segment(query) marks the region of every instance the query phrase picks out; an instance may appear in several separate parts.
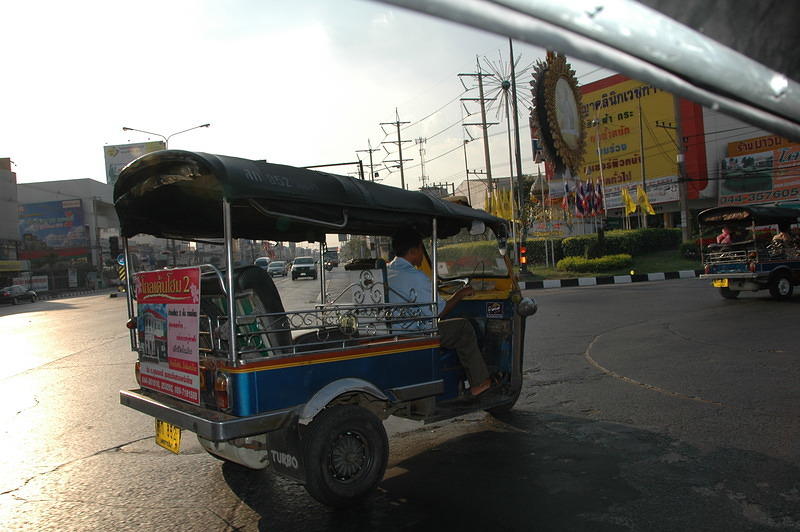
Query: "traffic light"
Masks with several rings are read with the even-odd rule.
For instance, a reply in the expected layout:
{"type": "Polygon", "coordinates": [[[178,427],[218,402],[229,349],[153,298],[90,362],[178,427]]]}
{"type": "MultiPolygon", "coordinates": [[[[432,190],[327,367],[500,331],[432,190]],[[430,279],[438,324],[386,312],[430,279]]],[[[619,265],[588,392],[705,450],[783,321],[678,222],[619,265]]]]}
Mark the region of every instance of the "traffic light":
{"type": "Polygon", "coordinates": [[[520,264],[522,265],[526,265],[527,263],[527,258],[526,254],[527,252],[527,248],[525,245],[521,245],[520,248],[520,264]]]}
{"type": "Polygon", "coordinates": [[[113,260],[116,256],[120,254],[119,242],[119,238],[115,236],[111,236],[113,237],[109,237],[109,242],[110,254],[113,260]]]}

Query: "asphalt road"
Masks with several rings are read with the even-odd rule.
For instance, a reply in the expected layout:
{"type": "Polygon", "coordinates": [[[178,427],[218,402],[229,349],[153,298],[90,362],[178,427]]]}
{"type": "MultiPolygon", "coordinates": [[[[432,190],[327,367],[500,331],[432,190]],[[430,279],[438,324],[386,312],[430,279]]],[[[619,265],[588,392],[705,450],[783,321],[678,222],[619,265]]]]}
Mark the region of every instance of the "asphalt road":
{"type": "MultiPolygon", "coordinates": [[[[515,411],[500,420],[481,413],[428,427],[390,419],[391,463],[379,490],[360,507],[337,512],[316,504],[297,483],[214,460],[185,433],[183,453],[176,457],[153,444],[153,420],[118,405],[118,389],[135,387],[123,299],[95,296],[0,308],[4,362],[0,376],[0,529],[23,530],[421,530],[435,528],[470,530],[763,530],[800,529],[800,361],[793,327],[800,315],[800,297],[777,303],[764,294],[747,294],[735,301],[722,300],[704,281],[682,280],[530,292],[539,302],[540,313],[530,319],[526,343],[525,388],[515,411]]],[[[277,279],[287,308],[313,300],[318,282],[277,279]]]]}

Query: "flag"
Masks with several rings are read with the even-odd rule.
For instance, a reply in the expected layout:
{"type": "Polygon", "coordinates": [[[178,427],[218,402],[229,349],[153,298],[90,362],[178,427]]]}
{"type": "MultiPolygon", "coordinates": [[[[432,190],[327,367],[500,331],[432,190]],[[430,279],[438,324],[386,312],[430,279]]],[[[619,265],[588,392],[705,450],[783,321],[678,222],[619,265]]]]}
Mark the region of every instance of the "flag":
{"type": "Polygon", "coordinates": [[[629,193],[628,189],[622,186],[621,192],[623,204],[625,211],[626,216],[631,214],[635,212],[637,208],[637,206],[634,202],[629,193]]]}
{"type": "Polygon", "coordinates": [[[597,206],[594,200],[594,185],[589,181],[587,181],[585,186],[587,190],[582,194],[586,198],[584,201],[584,210],[587,216],[597,216],[597,206]]]}
{"type": "Polygon", "coordinates": [[[582,218],[586,213],[586,208],[585,199],[586,201],[584,185],[578,180],[576,187],[575,209],[577,217],[582,218]]]}
{"type": "Polygon", "coordinates": [[[650,202],[646,192],[642,186],[637,186],[637,202],[642,209],[649,214],[656,214],[650,202]]]}
{"type": "Polygon", "coordinates": [[[604,206],[602,185],[600,183],[596,183],[594,188],[595,210],[596,214],[600,215],[604,214],[604,206]]]}

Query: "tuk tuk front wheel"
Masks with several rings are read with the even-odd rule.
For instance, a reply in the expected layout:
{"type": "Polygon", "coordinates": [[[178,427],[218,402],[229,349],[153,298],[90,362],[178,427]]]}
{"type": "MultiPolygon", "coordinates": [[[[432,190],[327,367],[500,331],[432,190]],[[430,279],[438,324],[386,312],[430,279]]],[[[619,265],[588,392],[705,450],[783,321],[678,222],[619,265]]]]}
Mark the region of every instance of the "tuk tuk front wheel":
{"type": "Polygon", "coordinates": [[[306,488],[310,495],[323,504],[335,507],[342,507],[356,502],[373,490],[383,477],[388,459],[388,441],[385,430],[380,420],[368,410],[354,405],[336,405],[324,409],[308,426],[302,437],[306,470],[306,488]]]}
{"type": "Polygon", "coordinates": [[[775,274],[775,277],[770,281],[769,290],[772,297],[776,299],[785,299],[790,297],[793,292],[793,286],[792,281],[787,273],[781,273],[775,274]]]}
{"type": "Polygon", "coordinates": [[[739,297],[740,291],[736,290],[732,290],[727,287],[721,287],[719,290],[722,297],[726,299],[735,299],[739,297]]]}

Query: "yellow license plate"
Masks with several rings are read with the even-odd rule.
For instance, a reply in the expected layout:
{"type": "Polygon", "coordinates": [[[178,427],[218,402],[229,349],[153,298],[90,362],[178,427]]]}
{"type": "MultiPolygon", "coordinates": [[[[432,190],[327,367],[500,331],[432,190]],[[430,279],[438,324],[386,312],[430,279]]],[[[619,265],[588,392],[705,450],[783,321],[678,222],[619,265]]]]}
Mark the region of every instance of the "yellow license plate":
{"type": "Polygon", "coordinates": [[[155,424],[155,430],[156,436],[155,440],[158,445],[178,455],[180,451],[181,435],[181,429],[178,427],[164,421],[156,419],[155,424]]]}
{"type": "Polygon", "coordinates": [[[713,280],[711,284],[715,287],[727,287],[729,286],[728,279],[719,279],[717,280],[713,280]]]}

